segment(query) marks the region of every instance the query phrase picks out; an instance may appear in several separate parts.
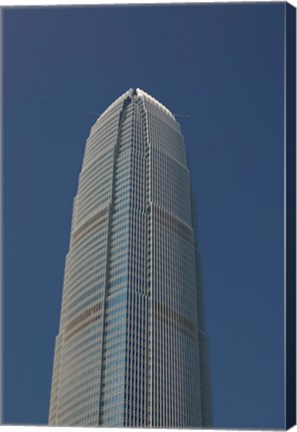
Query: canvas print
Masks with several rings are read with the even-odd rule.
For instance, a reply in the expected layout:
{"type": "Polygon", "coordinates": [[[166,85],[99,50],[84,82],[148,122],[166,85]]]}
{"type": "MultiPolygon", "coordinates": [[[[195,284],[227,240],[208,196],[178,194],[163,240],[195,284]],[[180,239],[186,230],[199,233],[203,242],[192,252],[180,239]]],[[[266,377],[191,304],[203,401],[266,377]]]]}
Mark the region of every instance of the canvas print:
{"type": "Polygon", "coordinates": [[[295,222],[296,168],[296,28],[294,7],[285,2],[263,3],[30,7],[2,7],[3,71],[3,372],[3,425],[26,425],[203,429],[286,429],[295,425],[296,407],[295,222]]]}

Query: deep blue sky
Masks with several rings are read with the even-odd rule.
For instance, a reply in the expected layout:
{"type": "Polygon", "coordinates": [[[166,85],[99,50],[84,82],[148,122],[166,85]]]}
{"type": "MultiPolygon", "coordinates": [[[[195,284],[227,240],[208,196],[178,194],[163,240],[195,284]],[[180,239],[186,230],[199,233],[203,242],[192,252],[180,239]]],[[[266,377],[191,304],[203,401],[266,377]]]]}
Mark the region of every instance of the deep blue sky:
{"type": "Polygon", "coordinates": [[[176,113],[191,114],[190,119],[180,119],[185,140],[198,204],[200,248],[203,255],[207,330],[210,342],[213,390],[214,427],[223,428],[284,428],[283,355],[283,108],[284,3],[276,4],[230,4],[163,7],[16,8],[4,10],[4,338],[4,422],[19,424],[47,424],[54,341],[58,328],[65,256],[68,249],[72,204],[89,129],[96,119],[89,111],[101,112],[129,87],[141,87],[176,113]]]}

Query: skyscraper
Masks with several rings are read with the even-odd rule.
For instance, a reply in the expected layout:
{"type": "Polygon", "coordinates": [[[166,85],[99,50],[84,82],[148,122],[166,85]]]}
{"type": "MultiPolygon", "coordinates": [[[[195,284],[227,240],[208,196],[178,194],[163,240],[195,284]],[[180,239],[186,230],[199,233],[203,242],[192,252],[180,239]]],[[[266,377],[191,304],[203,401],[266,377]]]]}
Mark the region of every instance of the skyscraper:
{"type": "Polygon", "coordinates": [[[130,89],[107,108],[92,127],[87,143],[76,196],[74,200],[69,253],[66,258],[60,329],[56,339],[49,421],[50,425],[174,427],[207,427],[211,425],[211,403],[208,349],[208,340],[205,333],[200,262],[196,239],[194,204],[182,133],[174,115],[160,103],[140,89],[130,89]]]}

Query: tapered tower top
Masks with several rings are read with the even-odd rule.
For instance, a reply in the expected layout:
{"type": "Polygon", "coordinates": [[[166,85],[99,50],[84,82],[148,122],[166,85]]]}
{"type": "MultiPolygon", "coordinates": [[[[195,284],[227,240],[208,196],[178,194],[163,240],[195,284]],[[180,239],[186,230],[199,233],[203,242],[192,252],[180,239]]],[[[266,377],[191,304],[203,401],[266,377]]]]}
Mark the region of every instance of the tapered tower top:
{"type": "Polygon", "coordinates": [[[175,117],[168,108],[167,108],[157,100],[141,89],[139,88],[130,88],[129,90],[124,93],[111,104],[102,114],[102,115],[106,114],[111,110],[118,104],[128,97],[131,97],[135,99],[140,98],[146,100],[154,105],[163,111],[171,118],[175,121],[176,121],[175,117]]]}

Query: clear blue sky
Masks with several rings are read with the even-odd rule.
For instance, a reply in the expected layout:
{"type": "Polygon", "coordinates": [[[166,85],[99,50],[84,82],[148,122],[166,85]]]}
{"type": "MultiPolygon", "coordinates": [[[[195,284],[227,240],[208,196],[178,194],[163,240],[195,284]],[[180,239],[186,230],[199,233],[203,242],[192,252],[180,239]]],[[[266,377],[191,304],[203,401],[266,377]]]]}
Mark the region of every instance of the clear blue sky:
{"type": "Polygon", "coordinates": [[[140,87],[160,101],[175,113],[190,114],[189,119],[180,119],[193,176],[193,185],[198,204],[200,250],[203,255],[207,330],[210,342],[213,390],[214,426],[220,428],[284,428],[283,348],[283,109],[284,3],[262,4],[230,4],[163,7],[11,8],[4,11],[4,366],[4,422],[19,424],[47,424],[54,342],[58,329],[65,257],[68,248],[72,207],[87,135],[96,118],[89,111],[101,112],[116,98],[130,87],[140,87]]]}

